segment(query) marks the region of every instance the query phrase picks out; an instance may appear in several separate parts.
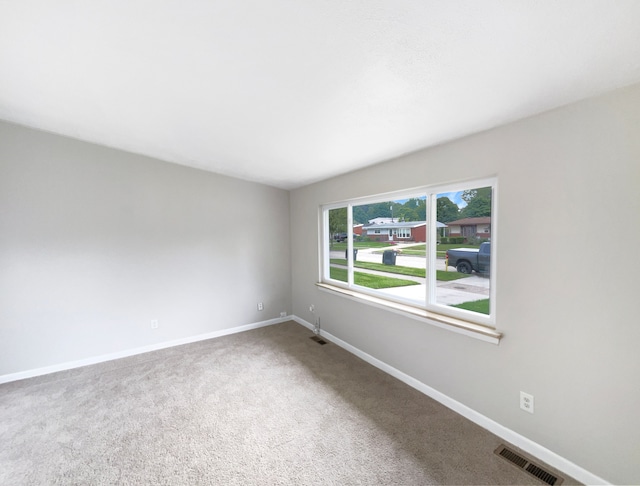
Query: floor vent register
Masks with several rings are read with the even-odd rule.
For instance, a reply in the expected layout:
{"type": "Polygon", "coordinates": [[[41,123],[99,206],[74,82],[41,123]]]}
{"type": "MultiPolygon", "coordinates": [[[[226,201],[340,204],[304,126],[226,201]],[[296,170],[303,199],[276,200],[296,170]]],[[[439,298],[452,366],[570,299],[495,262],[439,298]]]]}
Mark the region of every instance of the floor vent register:
{"type": "Polygon", "coordinates": [[[532,462],[527,458],[519,454],[503,445],[501,445],[494,451],[498,456],[503,458],[513,465],[523,470],[530,475],[536,478],[544,483],[553,486],[561,485],[564,479],[546,470],[542,467],[532,462]]]}
{"type": "Polygon", "coordinates": [[[324,340],[318,336],[313,336],[309,339],[311,339],[321,345],[323,345],[327,344],[327,341],[324,340]]]}

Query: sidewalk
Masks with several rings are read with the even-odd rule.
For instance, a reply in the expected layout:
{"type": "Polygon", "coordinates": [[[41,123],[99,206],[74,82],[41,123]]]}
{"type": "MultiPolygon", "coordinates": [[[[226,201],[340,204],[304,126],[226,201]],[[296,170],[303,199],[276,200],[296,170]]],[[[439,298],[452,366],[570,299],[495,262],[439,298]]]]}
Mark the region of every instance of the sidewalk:
{"type": "MultiPolygon", "coordinates": [[[[481,300],[489,298],[488,290],[486,295],[480,293],[470,292],[443,285],[439,281],[436,288],[436,303],[446,305],[455,305],[473,301],[481,300]]],[[[424,303],[426,299],[426,285],[412,285],[414,286],[399,287],[377,290],[380,292],[388,295],[402,298],[424,303]]],[[[447,284],[451,284],[451,282],[441,282],[447,284]]]]}
{"type": "MultiPolygon", "coordinates": [[[[490,278],[474,274],[466,278],[450,281],[436,281],[436,303],[447,305],[456,305],[461,303],[480,300],[488,298],[490,294],[490,278]]],[[[424,302],[426,295],[426,280],[422,278],[360,268],[356,268],[355,271],[376,275],[398,278],[417,282],[420,284],[379,290],[379,292],[390,295],[420,302],[424,302]]],[[[400,252],[396,257],[396,265],[415,268],[425,268],[426,257],[402,255],[400,252]]],[[[356,261],[382,264],[382,253],[373,253],[381,250],[378,248],[371,248],[367,249],[359,249],[357,254],[356,261]]],[[[329,256],[333,259],[345,259],[345,250],[341,251],[332,251],[329,256]]],[[[436,259],[436,270],[445,270],[444,259],[436,259]]],[[[415,246],[420,244],[408,244],[390,247],[387,249],[400,249],[415,246]]],[[[335,264],[331,266],[346,268],[345,266],[335,264]]],[[[449,267],[448,271],[457,272],[453,268],[449,267]]]]}

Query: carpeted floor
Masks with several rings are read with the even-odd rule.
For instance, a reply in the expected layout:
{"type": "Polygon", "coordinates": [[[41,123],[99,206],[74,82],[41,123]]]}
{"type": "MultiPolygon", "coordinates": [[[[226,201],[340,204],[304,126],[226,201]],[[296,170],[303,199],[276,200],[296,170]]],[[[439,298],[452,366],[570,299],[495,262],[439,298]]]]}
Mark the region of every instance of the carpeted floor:
{"type": "Polygon", "coordinates": [[[322,346],[309,339],[311,332],[295,323],[290,322],[220,338],[8,384],[0,385],[0,485],[99,484],[197,485],[206,484],[328,484],[333,485],[542,484],[492,453],[501,442],[498,438],[427,397],[331,343],[322,346]]]}

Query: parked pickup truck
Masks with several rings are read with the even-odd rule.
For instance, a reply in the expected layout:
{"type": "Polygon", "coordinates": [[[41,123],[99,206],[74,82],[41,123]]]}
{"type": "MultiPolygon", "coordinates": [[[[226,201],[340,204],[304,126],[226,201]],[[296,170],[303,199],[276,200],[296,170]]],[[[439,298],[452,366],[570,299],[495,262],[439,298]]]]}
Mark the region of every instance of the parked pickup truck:
{"type": "Polygon", "coordinates": [[[478,273],[489,274],[490,270],[490,242],[485,242],[481,244],[479,249],[467,248],[451,249],[446,252],[446,257],[448,261],[448,266],[452,266],[456,268],[459,273],[469,274],[475,271],[478,273]]]}

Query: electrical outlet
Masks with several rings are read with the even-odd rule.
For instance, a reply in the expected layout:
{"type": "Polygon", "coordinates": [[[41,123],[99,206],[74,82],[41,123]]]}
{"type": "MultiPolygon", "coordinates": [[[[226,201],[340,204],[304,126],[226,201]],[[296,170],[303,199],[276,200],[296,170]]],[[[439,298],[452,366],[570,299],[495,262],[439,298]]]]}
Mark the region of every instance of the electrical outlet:
{"type": "Polygon", "coordinates": [[[525,411],[532,414],[534,413],[534,399],[533,395],[520,391],[520,408],[525,411]]]}
{"type": "Polygon", "coordinates": [[[316,312],[315,311],[315,307],[312,303],[309,307],[309,311],[312,313],[316,312]]]}
{"type": "Polygon", "coordinates": [[[151,329],[158,329],[159,325],[159,321],[157,319],[153,319],[152,321],[151,319],[151,329]]]}
{"type": "Polygon", "coordinates": [[[257,305],[258,312],[259,311],[263,311],[264,309],[264,304],[261,302],[260,301],[257,305]]]}
{"type": "Polygon", "coordinates": [[[287,315],[286,311],[284,311],[280,313],[280,317],[284,318],[284,317],[288,316],[287,315]]]}

